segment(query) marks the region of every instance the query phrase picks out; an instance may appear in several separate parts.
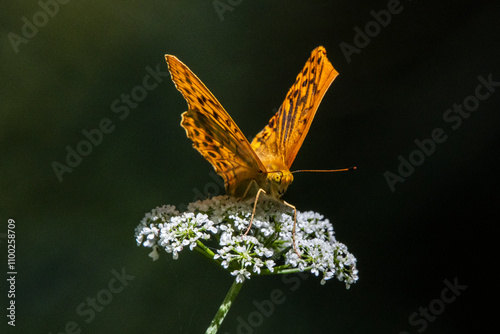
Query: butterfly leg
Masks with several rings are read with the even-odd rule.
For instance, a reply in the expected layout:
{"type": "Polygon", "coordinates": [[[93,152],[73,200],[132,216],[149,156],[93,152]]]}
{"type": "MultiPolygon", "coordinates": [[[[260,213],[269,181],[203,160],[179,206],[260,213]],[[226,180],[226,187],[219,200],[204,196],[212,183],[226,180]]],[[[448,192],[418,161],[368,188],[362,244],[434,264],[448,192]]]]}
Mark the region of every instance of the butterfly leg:
{"type": "Polygon", "coordinates": [[[294,213],[294,223],[292,233],[292,240],[293,246],[295,253],[300,257],[298,258],[302,258],[298,251],[298,250],[296,246],[296,234],[297,216],[297,210],[295,206],[290,204],[287,202],[282,200],[283,204],[293,209],[294,213]]]}
{"type": "Polygon", "coordinates": [[[255,190],[255,194],[260,188],[258,184],[255,180],[251,180],[251,181],[248,185],[243,195],[244,196],[241,196],[242,199],[246,199],[248,195],[250,198],[249,194],[252,194],[255,190]]]}
{"type": "Polygon", "coordinates": [[[254,218],[259,197],[261,193],[266,193],[264,189],[260,188],[259,189],[257,192],[254,203],[254,207],[253,208],[251,217],[249,226],[247,230],[244,235],[247,235],[250,230],[254,218]]]}

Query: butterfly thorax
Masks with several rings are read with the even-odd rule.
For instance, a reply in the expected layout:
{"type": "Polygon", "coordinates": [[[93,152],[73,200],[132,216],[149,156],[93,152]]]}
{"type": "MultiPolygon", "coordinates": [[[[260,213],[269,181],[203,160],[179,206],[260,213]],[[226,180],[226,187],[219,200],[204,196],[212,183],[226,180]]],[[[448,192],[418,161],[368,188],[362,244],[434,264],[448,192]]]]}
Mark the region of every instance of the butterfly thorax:
{"type": "Polygon", "coordinates": [[[260,185],[266,192],[268,194],[275,198],[280,198],[286,191],[288,187],[293,181],[293,176],[286,165],[283,163],[271,163],[266,166],[267,168],[266,176],[265,185],[260,185]]]}

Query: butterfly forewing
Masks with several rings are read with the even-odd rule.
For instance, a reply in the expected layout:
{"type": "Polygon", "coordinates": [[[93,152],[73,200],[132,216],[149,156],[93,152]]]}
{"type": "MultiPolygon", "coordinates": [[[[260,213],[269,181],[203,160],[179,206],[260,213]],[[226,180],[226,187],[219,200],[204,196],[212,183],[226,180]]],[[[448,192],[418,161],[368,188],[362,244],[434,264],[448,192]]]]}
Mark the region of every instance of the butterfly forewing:
{"type": "Polygon", "coordinates": [[[191,70],[174,56],[166,55],[169,70],[176,87],[182,94],[187,101],[189,110],[182,114],[181,124],[186,131],[187,136],[193,141],[193,145],[212,165],[216,171],[224,180],[227,194],[235,195],[244,192],[250,181],[265,178],[264,167],[248,141],[236,124],[213,95],[191,70]]]}
{"type": "Polygon", "coordinates": [[[290,168],[306,136],[321,100],[338,73],[327,58],[325,49],[321,46],[314,49],[303,69],[298,75],[295,82],[289,90],[283,103],[276,114],[270,119],[269,123],[253,140],[251,145],[265,166],[273,162],[280,161],[290,168]]]}

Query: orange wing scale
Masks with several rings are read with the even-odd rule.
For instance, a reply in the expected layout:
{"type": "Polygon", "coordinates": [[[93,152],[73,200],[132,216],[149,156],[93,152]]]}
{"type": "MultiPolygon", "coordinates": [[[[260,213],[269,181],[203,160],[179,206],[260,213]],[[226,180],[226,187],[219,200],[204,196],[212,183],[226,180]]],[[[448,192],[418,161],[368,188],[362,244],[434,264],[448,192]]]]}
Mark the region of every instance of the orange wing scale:
{"type": "Polygon", "coordinates": [[[325,49],[321,46],[314,49],[303,69],[298,75],[293,85],[289,90],[283,103],[275,115],[270,119],[269,123],[253,140],[251,145],[264,165],[281,162],[290,168],[306,136],[319,105],[323,97],[338,73],[327,58],[325,49]]]}

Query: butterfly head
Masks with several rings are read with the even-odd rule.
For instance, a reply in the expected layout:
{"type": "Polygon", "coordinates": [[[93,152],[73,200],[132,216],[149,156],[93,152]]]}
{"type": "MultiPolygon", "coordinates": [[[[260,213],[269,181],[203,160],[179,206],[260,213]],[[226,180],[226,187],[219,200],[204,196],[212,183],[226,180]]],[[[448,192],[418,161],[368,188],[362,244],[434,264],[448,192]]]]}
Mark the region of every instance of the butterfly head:
{"type": "Polygon", "coordinates": [[[276,198],[280,198],[286,191],[288,187],[293,181],[293,176],[290,171],[286,170],[287,171],[272,171],[267,173],[267,181],[268,189],[271,195],[276,198]]]}

